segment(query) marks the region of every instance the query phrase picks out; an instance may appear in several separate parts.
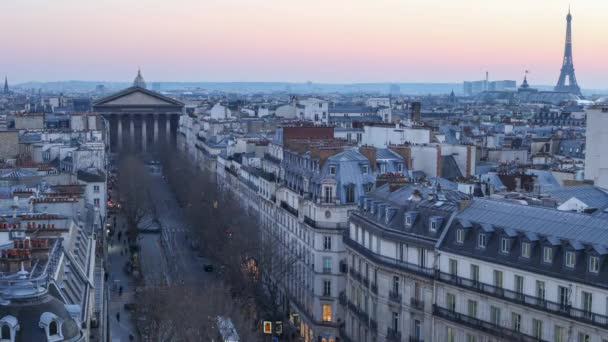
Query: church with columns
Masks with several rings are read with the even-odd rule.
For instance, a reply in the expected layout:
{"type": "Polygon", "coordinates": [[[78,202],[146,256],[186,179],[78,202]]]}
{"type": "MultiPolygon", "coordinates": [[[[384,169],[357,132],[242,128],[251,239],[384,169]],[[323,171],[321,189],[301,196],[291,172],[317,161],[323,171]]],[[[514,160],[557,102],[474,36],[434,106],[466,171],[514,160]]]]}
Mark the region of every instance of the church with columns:
{"type": "Polygon", "coordinates": [[[175,144],[179,120],[184,111],[184,103],[147,89],[145,81],[139,70],[132,86],[116,93],[95,101],[93,105],[93,111],[102,115],[106,124],[106,139],[110,153],[117,153],[121,151],[147,152],[152,150],[157,144],[175,144]]]}

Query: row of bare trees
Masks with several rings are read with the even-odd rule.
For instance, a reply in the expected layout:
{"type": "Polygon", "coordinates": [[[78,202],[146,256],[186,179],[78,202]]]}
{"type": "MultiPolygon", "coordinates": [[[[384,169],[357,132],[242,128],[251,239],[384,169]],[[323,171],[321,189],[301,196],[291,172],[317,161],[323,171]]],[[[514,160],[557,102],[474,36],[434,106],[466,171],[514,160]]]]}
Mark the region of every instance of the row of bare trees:
{"type": "Polygon", "coordinates": [[[292,272],[299,261],[294,254],[290,253],[270,221],[264,220],[256,210],[249,210],[248,205],[239,199],[239,191],[234,191],[227,187],[221,187],[216,180],[214,174],[200,169],[185,156],[176,151],[168,151],[162,154],[163,172],[184,209],[192,239],[197,239],[205,256],[213,261],[222,270],[222,280],[227,286],[232,296],[241,305],[248,319],[254,322],[257,332],[261,331],[261,321],[286,321],[287,309],[283,292],[284,280],[292,272]]]}

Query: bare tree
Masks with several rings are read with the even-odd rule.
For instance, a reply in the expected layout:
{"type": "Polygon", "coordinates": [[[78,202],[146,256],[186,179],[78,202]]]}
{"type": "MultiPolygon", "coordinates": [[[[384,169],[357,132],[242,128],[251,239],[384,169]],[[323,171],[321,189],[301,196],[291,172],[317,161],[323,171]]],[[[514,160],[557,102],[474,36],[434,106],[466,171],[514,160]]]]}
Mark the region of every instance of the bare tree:
{"type": "Polygon", "coordinates": [[[127,155],[120,160],[118,176],[118,185],[122,209],[127,225],[127,230],[129,241],[133,244],[136,240],[139,232],[138,228],[144,217],[150,213],[152,205],[148,189],[149,183],[149,179],[147,171],[142,161],[133,155],[127,155]]]}

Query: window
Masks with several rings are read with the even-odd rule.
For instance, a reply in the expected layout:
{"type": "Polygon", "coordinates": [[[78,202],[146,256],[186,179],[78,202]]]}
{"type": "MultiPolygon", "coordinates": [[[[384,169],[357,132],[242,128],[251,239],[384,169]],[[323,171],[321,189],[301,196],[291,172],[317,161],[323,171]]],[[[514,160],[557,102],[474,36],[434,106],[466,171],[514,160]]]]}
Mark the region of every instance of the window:
{"type": "Polygon", "coordinates": [[[529,242],[522,242],[521,247],[521,256],[525,258],[530,258],[531,251],[531,247],[529,242]]]}
{"type": "Polygon", "coordinates": [[[458,274],[457,265],[458,267],[457,260],[453,259],[449,259],[449,273],[452,275],[456,276],[458,274]]]}
{"type": "Polygon", "coordinates": [[[336,173],[336,166],[332,166],[334,165],[330,166],[329,167],[329,174],[331,175],[335,175],[336,173]]]}
{"type": "Polygon", "coordinates": [[[99,207],[100,205],[100,199],[98,198],[94,198],[94,205],[95,207],[99,207]]]}
{"type": "Polygon", "coordinates": [[[457,243],[461,244],[464,243],[465,236],[465,232],[464,229],[458,229],[456,239],[457,243]]]}
{"type": "Polygon", "coordinates": [[[467,342],[477,342],[477,340],[476,336],[475,336],[471,334],[467,334],[467,342]]]}
{"type": "Polygon", "coordinates": [[[500,308],[493,306],[491,306],[491,322],[496,325],[500,325],[501,321],[501,312],[500,308]]]}
{"type": "Polygon", "coordinates": [[[596,273],[600,272],[599,271],[599,258],[596,256],[589,256],[589,272],[596,273]]]}
{"type": "Polygon", "coordinates": [[[430,225],[430,231],[434,233],[435,232],[437,231],[437,222],[435,220],[431,220],[430,225]]]}
{"type": "Polygon", "coordinates": [[[507,254],[510,252],[510,240],[507,238],[502,238],[501,241],[501,252],[507,254]]]}
{"type": "Polygon", "coordinates": [[[323,272],[326,273],[331,273],[332,267],[332,262],[331,257],[323,257],[323,272]]]}
{"type": "Polygon", "coordinates": [[[394,276],[393,279],[393,287],[392,289],[395,294],[398,294],[399,292],[399,278],[398,276],[394,276]]]}
{"type": "Polygon", "coordinates": [[[553,249],[550,247],[544,247],[543,250],[543,261],[546,263],[552,263],[553,255],[553,249]]]}
{"type": "Polygon", "coordinates": [[[355,201],[355,186],[353,185],[350,185],[346,186],[346,202],[349,203],[354,203],[355,201]]]}
{"type": "Polygon", "coordinates": [[[56,321],[54,320],[50,322],[49,327],[49,336],[53,336],[58,335],[58,325],[56,321]]]}
{"type": "Polygon", "coordinates": [[[447,327],[447,331],[446,335],[447,337],[447,341],[445,342],[455,342],[455,333],[453,328],[451,327],[447,327]]]}
{"type": "Polygon", "coordinates": [[[569,292],[568,288],[562,286],[558,286],[559,303],[562,308],[566,307],[568,305],[569,297],[569,292]]]}
{"type": "Polygon", "coordinates": [[[533,336],[539,340],[543,338],[543,322],[542,320],[534,319],[532,320],[533,328],[533,336]]]}
{"type": "Polygon", "coordinates": [[[456,299],[454,294],[448,293],[447,293],[446,297],[447,309],[451,311],[456,311],[456,299]]]}
{"type": "Polygon", "coordinates": [[[369,173],[369,166],[367,165],[363,165],[362,168],[362,173],[365,174],[369,173]]]}
{"type": "Polygon", "coordinates": [[[394,331],[398,331],[399,321],[399,313],[397,312],[392,312],[392,327],[394,331]]]}
{"type": "Polygon", "coordinates": [[[477,316],[477,302],[472,300],[468,300],[468,308],[467,313],[468,311],[468,316],[476,318],[477,316]]]}
{"type": "Polygon", "coordinates": [[[521,315],[514,312],[513,312],[511,316],[511,327],[513,331],[520,332],[521,330],[521,315]]]}
{"type": "Polygon", "coordinates": [[[479,282],[479,266],[477,265],[472,264],[470,265],[471,275],[471,280],[476,283],[479,282]]]}
{"type": "Polygon", "coordinates": [[[11,340],[11,333],[9,325],[3,323],[0,334],[0,339],[5,340],[11,340]]]}
{"type": "Polygon", "coordinates": [[[422,338],[421,322],[418,320],[414,320],[414,338],[417,340],[423,339],[422,338]]]}
{"type": "Polygon", "coordinates": [[[570,268],[574,268],[575,264],[575,256],[574,252],[570,251],[567,251],[565,254],[565,260],[566,266],[570,268]]]}
{"type": "Polygon", "coordinates": [[[403,172],[403,164],[399,163],[398,166],[398,172],[401,172],[399,173],[403,172]]]}
{"type": "Polygon", "coordinates": [[[328,203],[332,202],[333,195],[333,191],[332,187],[324,187],[324,198],[326,203],[328,203]]]}
{"type": "Polygon", "coordinates": [[[331,281],[329,280],[325,280],[323,284],[323,295],[326,296],[331,296],[331,281]]]}
{"type": "Polygon", "coordinates": [[[518,275],[514,275],[514,282],[515,292],[519,293],[517,294],[521,294],[523,293],[524,285],[524,279],[522,276],[518,275]]]}
{"type": "Polygon", "coordinates": [[[590,342],[590,337],[589,335],[585,333],[579,332],[578,338],[578,342],[590,342]]]}
{"type": "Polygon", "coordinates": [[[411,215],[407,215],[406,218],[406,225],[410,226],[411,224],[411,220],[412,222],[411,217],[411,215]]]}
{"type": "Polygon", "coordinates": [[[100,192],[100,188],[99,185],[94,185],[93,187],[93,191],[94,193],[98,193],[100,192]]]}
{"type": "Polygon", "coordinates": [[[326,322],[331,322],[332,320],[332,309],[331,304],[323,304],[322,307],[322,320],[326,322]]]}
{"type": "Polygon", "coordinates": [[[478,247],[481,248],[486,248],[487,244],[487,235],[483,234],[485,233],[480,233],[478,236],[478,247]]]}
{"type": "Polygon", "coordinates": [[[564,327],[558,326],[556,324],[554,331],[554,336],[555,342],[566,342],[566,330],[564,327]]]}
{"type": "Polygon", "coordinates": [[[540,299],[540,300],[544,300],[545,298],[546,291],[545,286],[545,282],[538,280],[536,280],[536,297],[540,299]]]}
{"type": "Polygon", "coordinates": [[[331,250],[332,246],[332,240],[331,236],[324,236],[324,240],[323,245],[324,250],[331,250]]]}
{"type": "Polygon", "coordinates": [[[584,313],[590,314],[592,310],[592,293],[584,291],[582,291],[582,309],[586,312],[584,313]]]}
{"type": "Polygon", "coordinates": [[[502,271],[494,270],[493,272],[494,286],[500,288],[504,287],[503,286],[503,275],[502,271]]]}

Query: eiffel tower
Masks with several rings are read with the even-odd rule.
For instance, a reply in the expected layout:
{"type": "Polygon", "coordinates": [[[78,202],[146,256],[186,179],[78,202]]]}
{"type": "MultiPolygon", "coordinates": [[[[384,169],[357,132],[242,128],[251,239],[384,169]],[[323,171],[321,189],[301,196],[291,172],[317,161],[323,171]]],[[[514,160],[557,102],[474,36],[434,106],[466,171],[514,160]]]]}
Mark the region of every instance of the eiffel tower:
{"type": "Polygon", "coordinates": [[[579,87],[576,80],[575,71],[573,63],[572,50],[572,45],[571,26],[572,16],[569,9],[566,19],[567,19],[566,37],[564,55],[563,64],[557,84],[554,90],[556,91],[574,93],[572,94],[582,95],[579,87]],[[570,84],[566,85],[566,77],[568,80],[570,84]]]}

